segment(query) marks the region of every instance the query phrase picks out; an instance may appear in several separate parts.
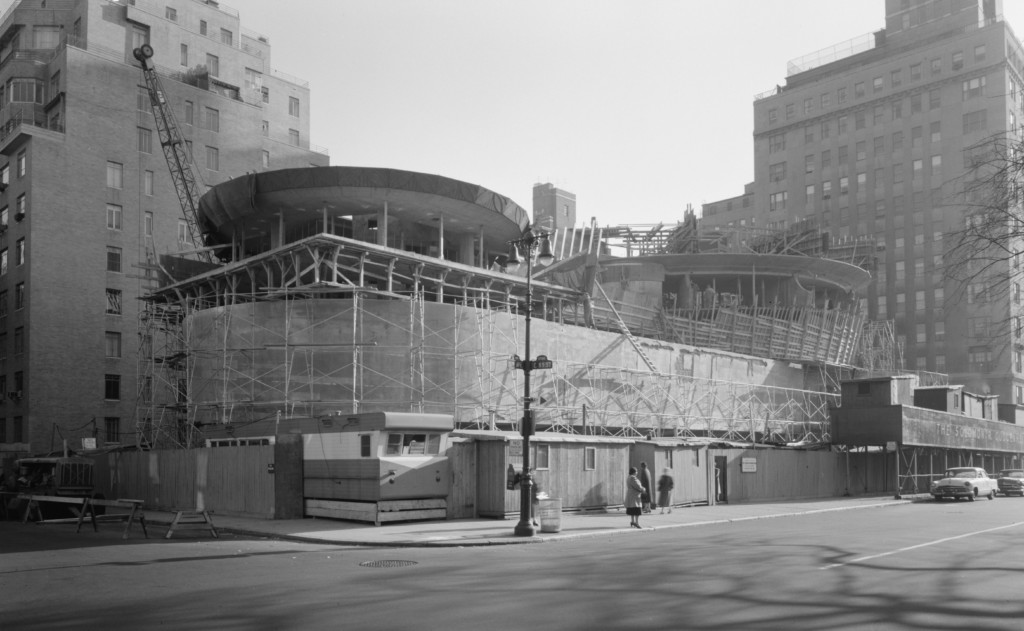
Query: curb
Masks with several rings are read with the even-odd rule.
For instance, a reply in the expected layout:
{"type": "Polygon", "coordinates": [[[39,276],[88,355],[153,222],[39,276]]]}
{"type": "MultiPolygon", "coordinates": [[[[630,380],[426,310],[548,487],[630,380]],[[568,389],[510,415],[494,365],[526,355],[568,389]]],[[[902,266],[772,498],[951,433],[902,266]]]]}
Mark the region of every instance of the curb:
{"type": "MultiPolygon", "coordinates": [[[[547,537],[500,538],[454,539],[431,541],[403,540],[395,541],[336,540],[266,532],[240,528],[217,526],[218,531],[232,534],[311,544],[353,547],[382,548],[418,548],[473,547],[556,543],[600,536],[617,536],[638,531],[630,528],[576,533],[563,535],[557,534],[547,537]]],[[[793,517],[843,511],[865,509],[878,509],[911,504],[916,500],[904,498],[897,500],[889,500],[883,503],[815,509],[766,515],[760,515],[645,527],[641,528],[638,533],[651,533],[662,530],[708,526],[776,518],[793,517]]]]}

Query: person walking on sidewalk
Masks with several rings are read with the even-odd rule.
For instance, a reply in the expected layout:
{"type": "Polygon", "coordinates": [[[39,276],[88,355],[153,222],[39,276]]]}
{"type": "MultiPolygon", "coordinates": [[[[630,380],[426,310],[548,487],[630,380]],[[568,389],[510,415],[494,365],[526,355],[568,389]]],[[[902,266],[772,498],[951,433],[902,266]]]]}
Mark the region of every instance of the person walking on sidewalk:
{"type": "Polygon", "coordinates": [[[647,466],[646,462],[641,462],[638,474],[638,478],[644,489],[644,494],[641,499],[642,505],[642,512],[647,513],[651,512],[652,493],[653,489],[652,478],[651,474],[647,466]]]}
{"type": "Polygon", "coordinates": [[[674,487],[674,481],[671,475],[671,468],[665,467],[661,476],[658,481],[658,504],[661,508],[661,513],[664,514],[667,507],[668,513],[672,513],[671,502],[672,491],[674,487]]]}
{"type": "Polygon", "coordinates": [[[631,517],[630,526],[636,528],[642,528],[639,524],[639,519],[642,512],[642,495],[645,489],[637,476],[637,469],[634,467],[630,467],[626,487],[626,493],[624,501],[627,515],[631,517]]]}

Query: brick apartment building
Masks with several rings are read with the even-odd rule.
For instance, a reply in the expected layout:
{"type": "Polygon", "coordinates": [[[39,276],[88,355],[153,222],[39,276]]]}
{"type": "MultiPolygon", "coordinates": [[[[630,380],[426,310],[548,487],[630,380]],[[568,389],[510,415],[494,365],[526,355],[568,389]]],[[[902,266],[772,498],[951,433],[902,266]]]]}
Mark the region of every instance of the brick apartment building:
{"type": "MultiPolygon", "coordinates": [[[[1024,50],[1008,24],[1002,20],[1002,0],[885,0],[885,29],[790,62],[786,82],[754,99],[754,144],[755,180],[741,196],[704,205],[702,225],[780,229],[801,220],[813,219],[835,239],[873,236],[886,247],[864,305],[870,319],[894,320],[906,369],[949,373],[951,383],[964,384],[974,392],[999,395],[1002,403],[1024,404],[1024,359],[1019,342],[1021,308],[1019,286],[999,296],[987,291],[983,283],[965,289],[943,279],[944,252],[951,243],[950,235],[964,226],[964,210],[950,203],[951,184],[970,167],[973,147],[998,135],[1018,140],[1024,105],[1024,50]]],[[[1005,278],[1013,272],[1007,262],[991,272],[1005,278]]]]}
{"type": "Polygon", "coordinates": [[[0,231],[0,458],[59,449],[64,438],[73,449],[81,448],[83,438],[96,437],[98,445],[135,444],[135,408],[138,391],[139,297],[157,284],[154,261],[162,254],[193,249],[156,130],[142,72],[131,51],[143,43],[152,45],[168,99],[191,149],[198,179],[212,185],[251,171],[328,164],[328,157],[310,144],[309,84],[271,69],[269,39],[242,29],[238,12],[213,0],[23,0],[14,2],[0,20],[0,231]]]}

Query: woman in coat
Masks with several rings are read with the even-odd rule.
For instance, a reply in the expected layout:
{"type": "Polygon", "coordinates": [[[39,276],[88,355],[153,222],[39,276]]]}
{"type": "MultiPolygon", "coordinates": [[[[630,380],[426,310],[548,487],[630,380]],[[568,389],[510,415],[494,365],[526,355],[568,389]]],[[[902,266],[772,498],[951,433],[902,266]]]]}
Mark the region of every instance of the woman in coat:
{"type": "Polygon", "coordinates": [[[642,512],[642,502],[641,497],[644,492],[644,488],[637,476],[637,469],[634,467],[630,467],[626,488],[626,493],[624,503],[627,515],[631,518],[630,527],[640,528],[639,522],[639,518],[642,512]]]}

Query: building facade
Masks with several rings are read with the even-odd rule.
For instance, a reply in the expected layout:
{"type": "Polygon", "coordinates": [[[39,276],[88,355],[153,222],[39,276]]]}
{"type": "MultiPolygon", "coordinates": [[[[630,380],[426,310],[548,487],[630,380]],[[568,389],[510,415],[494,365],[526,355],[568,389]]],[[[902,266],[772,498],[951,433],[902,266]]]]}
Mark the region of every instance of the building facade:
{"type": "Polygon", "coordinates": [[[546,230],[556,230],[576,227],[576,194],[560,189],[549,183],[539,183],[534,185],[533,192],[533,216],[535,224],[546,230]]]}
{"type": "Polygon", "coordinates": [[[271,69],[269,39],[241,29],[239,12],[211,0],[23,0],[14,2],[0,20],[0,175],[5,186],[0,193],[0,388],[0,456],[60,449],[63,441],[80,450],[83,438],[97,437],[99,444],[136,443],[133,417],[139,388],[139,297],[156,287],[159,255],[194,250],[154,124],[148,92],[133,49],[147,42],[153,47],[165,92],[193,154],[197,178],[209,186],[246,173],[288,166],[327,165],[326,152],[310,147],[309,84],[271,69]]]}
{"type": "MultiPolygon", "coordinates": [[[[966,288],[945,279],[946,253],[965,220],[965,205],[956,203],[959,178],[970,169],[978,151],[996,138],[1016,139],[1024,101],[1021,94],[1024,56],[1019,39],[1002,19],[1001,0],[886,0],[885,29],[791,62],[785,84],[754,98],[754,201],[747,212],[707,213],[721,209],[722,203],[705,205],[705,223],[777,227],[812,219],[836,241],[872,235],[886,248],[863,306],[871,319],[895,321],[906,369],[949,373],[952,383],[962,383],[975,392],[999,395],[1002,402],[1024,403],[1024,375],[1012,321],[1020,314],[1019,291],[995,296],[980,283],[966,288]]],[[[1005,279],[1011,272],[1008,262],[990,271],[1005,279]]]]}

